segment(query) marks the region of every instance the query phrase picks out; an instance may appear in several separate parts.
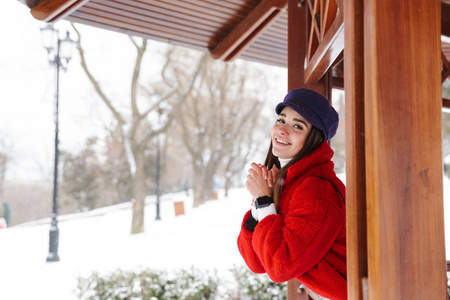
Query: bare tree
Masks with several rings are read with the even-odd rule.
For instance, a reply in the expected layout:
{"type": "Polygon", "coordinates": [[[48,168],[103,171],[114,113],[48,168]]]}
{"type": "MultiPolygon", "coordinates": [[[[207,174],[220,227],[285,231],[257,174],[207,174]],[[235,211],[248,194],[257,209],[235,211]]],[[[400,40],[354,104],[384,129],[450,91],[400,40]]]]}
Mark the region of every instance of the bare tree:
{"type": "Polygon", "coordinates": [[[194,172],[194,206],[198,206],[205,201],[214,197],[214,181],[219,171],[224,165],[228,172],[234,172],[233,166],[243,166],[247,158],[254,150],[252,146],[254,140],[245,138],[253,135],[258,128],[255,121],[261,113],[263,99],[260,92],[263,88],[250,85],[248,79],[253,75],[249,74],[249,68],[247,64],[232,64],[214,61],[210,59],[200,76],[199,85],[183,105],[183,110],[178,119],[181,124],[182,138],[184,144],[190,155],[194,172]]]}
{"type": "Polygon", "coordinates": [[[101,86],[89,69],[87,65],[79,31],[72,25],[78,36],[78,48],[82,67],[102,101],[107,106],[117,123],[128,164],[132,185],[133,202],[132,233],[139,233],[144,231],[144,210],[147,187],[145,177],[145,151],[150,140],[167,130],[171,124],[181,104],[189,96],[194,85],[198,74],[201,70],[206,58],[206,54],[201,56],[190,74],[174,71],[176,51],[172,48],[167,52],[166,61],[161,72],[162,83],[151,89],[144,89],[140,82],[143,58],[147,51],[147,40],[129,37],[136,50],[136,58],[134,66],[134,70],[131,81],[128,118],[123,111],[118,109],[110,98],[104,92],[101,86]],[[158,111],[163,106],[165,114],[162,123],[155,125],[150,116],[158,111]],[[141,105],[137,104],[141,99],[141,105]]]}

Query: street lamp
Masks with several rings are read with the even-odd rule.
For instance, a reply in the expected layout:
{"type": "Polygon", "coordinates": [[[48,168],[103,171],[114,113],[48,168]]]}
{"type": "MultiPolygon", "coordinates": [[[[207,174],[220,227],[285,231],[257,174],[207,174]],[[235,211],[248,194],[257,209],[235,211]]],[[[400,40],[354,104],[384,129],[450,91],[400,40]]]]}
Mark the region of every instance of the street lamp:
{"type": "MultiPolygon", "coordinates": [[[[161,133],[156,136],[157,142],[157,151],[156,178],[156,216],[155,220],[161,220],[160,211],[160,205],[161,183],[161,152],[161,143],[160,139],[161,133]]],[[[158,125],[161,126],[161,116],[163,112],[162,108],[159,105],[158,110],[158,125]]]]}
{"type": "Polygon", "coordinates": [[[72,56],[73,43],[76,41],[71,40],[68,30],[64,39],[59,38],[59,31],[54,28],[52,24],[48,24],[41,29],[43,46],[47,51],[49,58],[49,62],[51,66],[55,67],[56,73],[55,105],[54,110],[55,136],[54,178],[53,187],[53,208],[51,218],[52,218],[49,236],[49,253],[47,257],[47,262],[59,261],[58,251],[59,231],[57,224],[58,206],[58,172],[59,150],[58,146],[59,142],[59,77],[60,69],[66,71],[69,62],[72,56]]]}

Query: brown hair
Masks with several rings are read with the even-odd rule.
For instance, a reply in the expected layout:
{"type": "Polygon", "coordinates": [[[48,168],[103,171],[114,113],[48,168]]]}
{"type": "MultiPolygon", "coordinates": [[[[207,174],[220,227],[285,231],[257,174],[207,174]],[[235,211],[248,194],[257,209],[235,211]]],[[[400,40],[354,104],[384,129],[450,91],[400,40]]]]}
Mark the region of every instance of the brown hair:
{"type": "Polygon", "coordinates": [[[272,152],[272,142],[271,142],[266,158],[265,162],[265,166],[270,170],[275,165],[280,170],[276,178],[272,190],[272,196],[278,212],[279,210],[279,200],[281,195],[284,179],[286,176],[288,168],[305,157],[309,155],[315,151],[324,141],[324,135],[320,130],[313,126],[305,141],[304,145],[300,151],[295,155],[293,159],[282,168],[280,169],[280,163],[278,159],[272,152]]]}

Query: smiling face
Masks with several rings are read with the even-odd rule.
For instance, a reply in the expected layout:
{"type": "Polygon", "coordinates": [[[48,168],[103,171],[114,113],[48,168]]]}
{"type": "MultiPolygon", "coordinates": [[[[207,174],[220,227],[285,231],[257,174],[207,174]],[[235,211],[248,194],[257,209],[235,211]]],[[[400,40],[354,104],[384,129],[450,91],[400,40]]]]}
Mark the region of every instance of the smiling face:
{"type": "Polygon", "coordinates": [[[308,135],[311,130],[312,126],[309,122],[291,108],[286,106],[278,116],[277,120],[272,129],[272,154],[282,159],[288,159],[292,158],[302,149],[308,135]]]}

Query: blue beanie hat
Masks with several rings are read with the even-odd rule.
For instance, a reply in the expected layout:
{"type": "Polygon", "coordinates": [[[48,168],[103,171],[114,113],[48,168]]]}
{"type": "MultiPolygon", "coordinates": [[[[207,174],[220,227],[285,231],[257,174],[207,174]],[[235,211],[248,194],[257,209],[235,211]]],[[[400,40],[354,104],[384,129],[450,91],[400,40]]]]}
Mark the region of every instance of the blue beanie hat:
{"type": "Polygon", "coordinates": [[[338,114],[325,97],[315,91],[301,88],[303,89],[295,89],[290,91],[286,96],[283,101],[276,106],[275,110],[277,114],[280,114],[284,107],[288,106],[299,114],[315,127],[323,132],[325,140],[329,141],[336,133],[339,121],[339,117],[338,114]]]}

